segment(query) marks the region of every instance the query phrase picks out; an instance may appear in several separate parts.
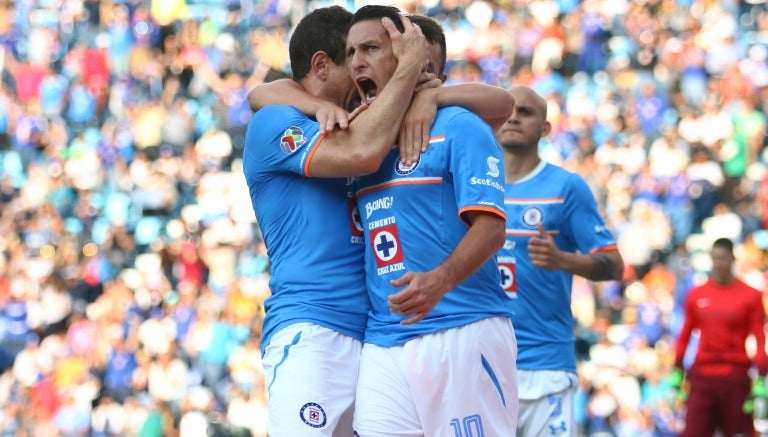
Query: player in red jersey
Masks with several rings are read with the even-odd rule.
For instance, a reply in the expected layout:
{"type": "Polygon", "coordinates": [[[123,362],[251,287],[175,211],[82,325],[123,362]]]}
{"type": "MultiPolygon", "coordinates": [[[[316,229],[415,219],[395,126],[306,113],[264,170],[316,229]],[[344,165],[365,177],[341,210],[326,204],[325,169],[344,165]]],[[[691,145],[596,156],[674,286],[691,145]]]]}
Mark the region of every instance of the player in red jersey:
{"type": "Polygon", "coordinates": [[[736,278],[733,272],[734,257],[732,240],[721,238],[714,242],[711,252],[712,270],[707,282],[692,289],[686,298],[684,307],[685,321],[676,344],[675,353],[675,373],[678,384],[682,379],[683,358],[693,330],[698,330],[700,334],[699,346],[693,363],[686,373],[691,388],[686,403],[686,426],[680,437],[697,437],[712,436],[718,428],[725,436],[752,436],[754,432],[751,414],[743,408],[755,393],[765,393],[765,376],[768,371],[768,358],[765,351],[765,312],[762,301],[762,293],[736,278]],[[754,336],[758,345],[754,358],[749,357],[744,343],[750,334],[754,336]],[[754,365],[758,372],[758,377],[751,381],[747,371],[754,365]]]}

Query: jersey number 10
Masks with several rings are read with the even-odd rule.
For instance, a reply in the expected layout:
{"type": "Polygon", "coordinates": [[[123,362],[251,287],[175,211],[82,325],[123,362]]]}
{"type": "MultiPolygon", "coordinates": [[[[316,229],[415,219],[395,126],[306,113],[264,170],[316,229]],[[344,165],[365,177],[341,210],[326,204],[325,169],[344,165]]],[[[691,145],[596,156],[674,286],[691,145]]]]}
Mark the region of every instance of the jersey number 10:
{"type": "Polygon", "coordinates": [[[476,414],[474,415],[468,416],[461,419],[456,418],[452,419],[450,423],[454,431],[455,437],[484,437],[481,416],[476,414]]]}

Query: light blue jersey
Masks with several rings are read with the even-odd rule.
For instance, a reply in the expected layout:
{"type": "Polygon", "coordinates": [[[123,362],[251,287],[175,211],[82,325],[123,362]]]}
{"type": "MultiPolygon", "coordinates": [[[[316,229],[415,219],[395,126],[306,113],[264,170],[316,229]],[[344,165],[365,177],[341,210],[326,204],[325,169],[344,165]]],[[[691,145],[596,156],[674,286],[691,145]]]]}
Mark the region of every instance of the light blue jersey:
{"type": "Polygon", "coordinates": [[[500,278],[495,259],[488,260],[475,274],[447,293],[429,314],[421,322],[411,325],[399,325],[404,317],[390,312],[387,303],[388,296],[397,292],[389,281],[400,277],[408,271],[425,272],[434,269],[451,254],[470,228],[464,214],[470,211],[481,211],[504,217],[503,207],[504,187],[501,151],[489,127],[473,114],[461,108],[452,107],[439,110],[431,131],[430,145],[418,162],[406,167],[401,163],[396,149],[385,159],[377,173],[360,178],[357,196],[367,246],[365,255],[366,281],[373,306],[369,318],[365,338],[366,342],[385,347],[402,344],[417,336],[455,327],[493,316],[511,316],[511,303],[500,286],[500,278]]]}
{"type": "Polygon", "coordinates": [[[539,235],[538,224],[542,223],[561,251],[588,253],[616,249],[616,242],[599,213],[593,195],[581,177],[556,166],[542,162],[528,177],[516,183],[506,184],[505,208],[507,216],[506,244],[498,255],[499,269],[503,286],[514,306],[516,336],[518,343],[517,368],[529,370],[557,370],[576,371],[574,321],[570,306],[571,296],[572,274],[561,270],[551,271],[533,267],[528,255],[528,240],[539,235]]]}
{"type": "Polygon", "coordinates": [[[323,138],[319,133],[319,124],[290,106],[268,106],[257,112],[248,124],[244,154],[244,171],[256,216],[267,247],[271,265],[270,296],[265,302],[266,315],[263,326],[263,349],[277,330],[298,322],[313,323],[362,340],[370,303],[365,290],[363,260],[363,235],[353,197],[352,178],[314,179],[309,177],[308,170],[311,157],[323,138]]]}

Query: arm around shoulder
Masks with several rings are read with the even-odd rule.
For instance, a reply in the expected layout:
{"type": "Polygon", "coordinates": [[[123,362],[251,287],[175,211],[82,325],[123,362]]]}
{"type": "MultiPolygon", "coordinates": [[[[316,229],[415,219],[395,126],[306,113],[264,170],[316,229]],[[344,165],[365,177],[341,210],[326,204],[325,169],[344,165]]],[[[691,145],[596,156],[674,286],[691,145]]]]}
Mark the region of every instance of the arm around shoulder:
{"type": "Polygon", "coordinates": [[[474,113],[490,125],[494,132],[500,128],[510,117],[514,108],[514,100],[510,93],[503,88],[480,83],[467,83],[442,87],[434,89],[437,94],[437,101],[438,107],[451,106],[460,106],[474,113]]]}
{"type": "Polygon", "coordinates": [[[325,101],[307,92],[297,83],[290,79],[280,79],[275,81],[258,85],[249,90],[247,97],[250,108],[255,111],[269,105],[284,105],[293,106],[306,115],[314,116],[316,113],[320,104],[325,103],[325,101]]]}

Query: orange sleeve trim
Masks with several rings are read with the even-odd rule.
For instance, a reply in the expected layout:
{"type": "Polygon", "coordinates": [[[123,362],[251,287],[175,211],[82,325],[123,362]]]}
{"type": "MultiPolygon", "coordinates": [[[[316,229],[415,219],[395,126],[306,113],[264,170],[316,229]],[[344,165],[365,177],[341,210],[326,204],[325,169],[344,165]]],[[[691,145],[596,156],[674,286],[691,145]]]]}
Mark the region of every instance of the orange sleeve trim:
{"type": "Polygon", "coordinates": [[[318,149],[323,140],[328,136],[328,132],[324,132],[318,139],[315,144],[313,148],[307,157],[303,170],[304,176],[307,177],[311,177],[309,170],[310,165],[311,161],[318,149]]]}
{"type": "Polygon", "coordinates": [[[506,214],[498,209],[491,207],[472,205],[459,210],[459,217],[467,226],[471,226],[471,223],[467,222],[463,217],[464,214],[472,211],[486,213],[498,216],[500,218],[506,221],[506,214]]]}
{"type": "Polygon", "coordinates": [[[612,246],[607,246],[599,248],[593,249],[590,253],[606,252],[611,251],[618,250],[618,246],[616,245],[610,245],[612,246]]]}
{"type": "MultiPolygon", "coordinates": [[[[506,229],[506,235],[513,236],[539,236],[541,232],[537,231],[532,231],[534,230],[528,231],[514,230],[506,229]]],[[[547,234],[553,237],[559,235],[559,230],[552,230],[550,231],[546,231],[547,234]]]]}

